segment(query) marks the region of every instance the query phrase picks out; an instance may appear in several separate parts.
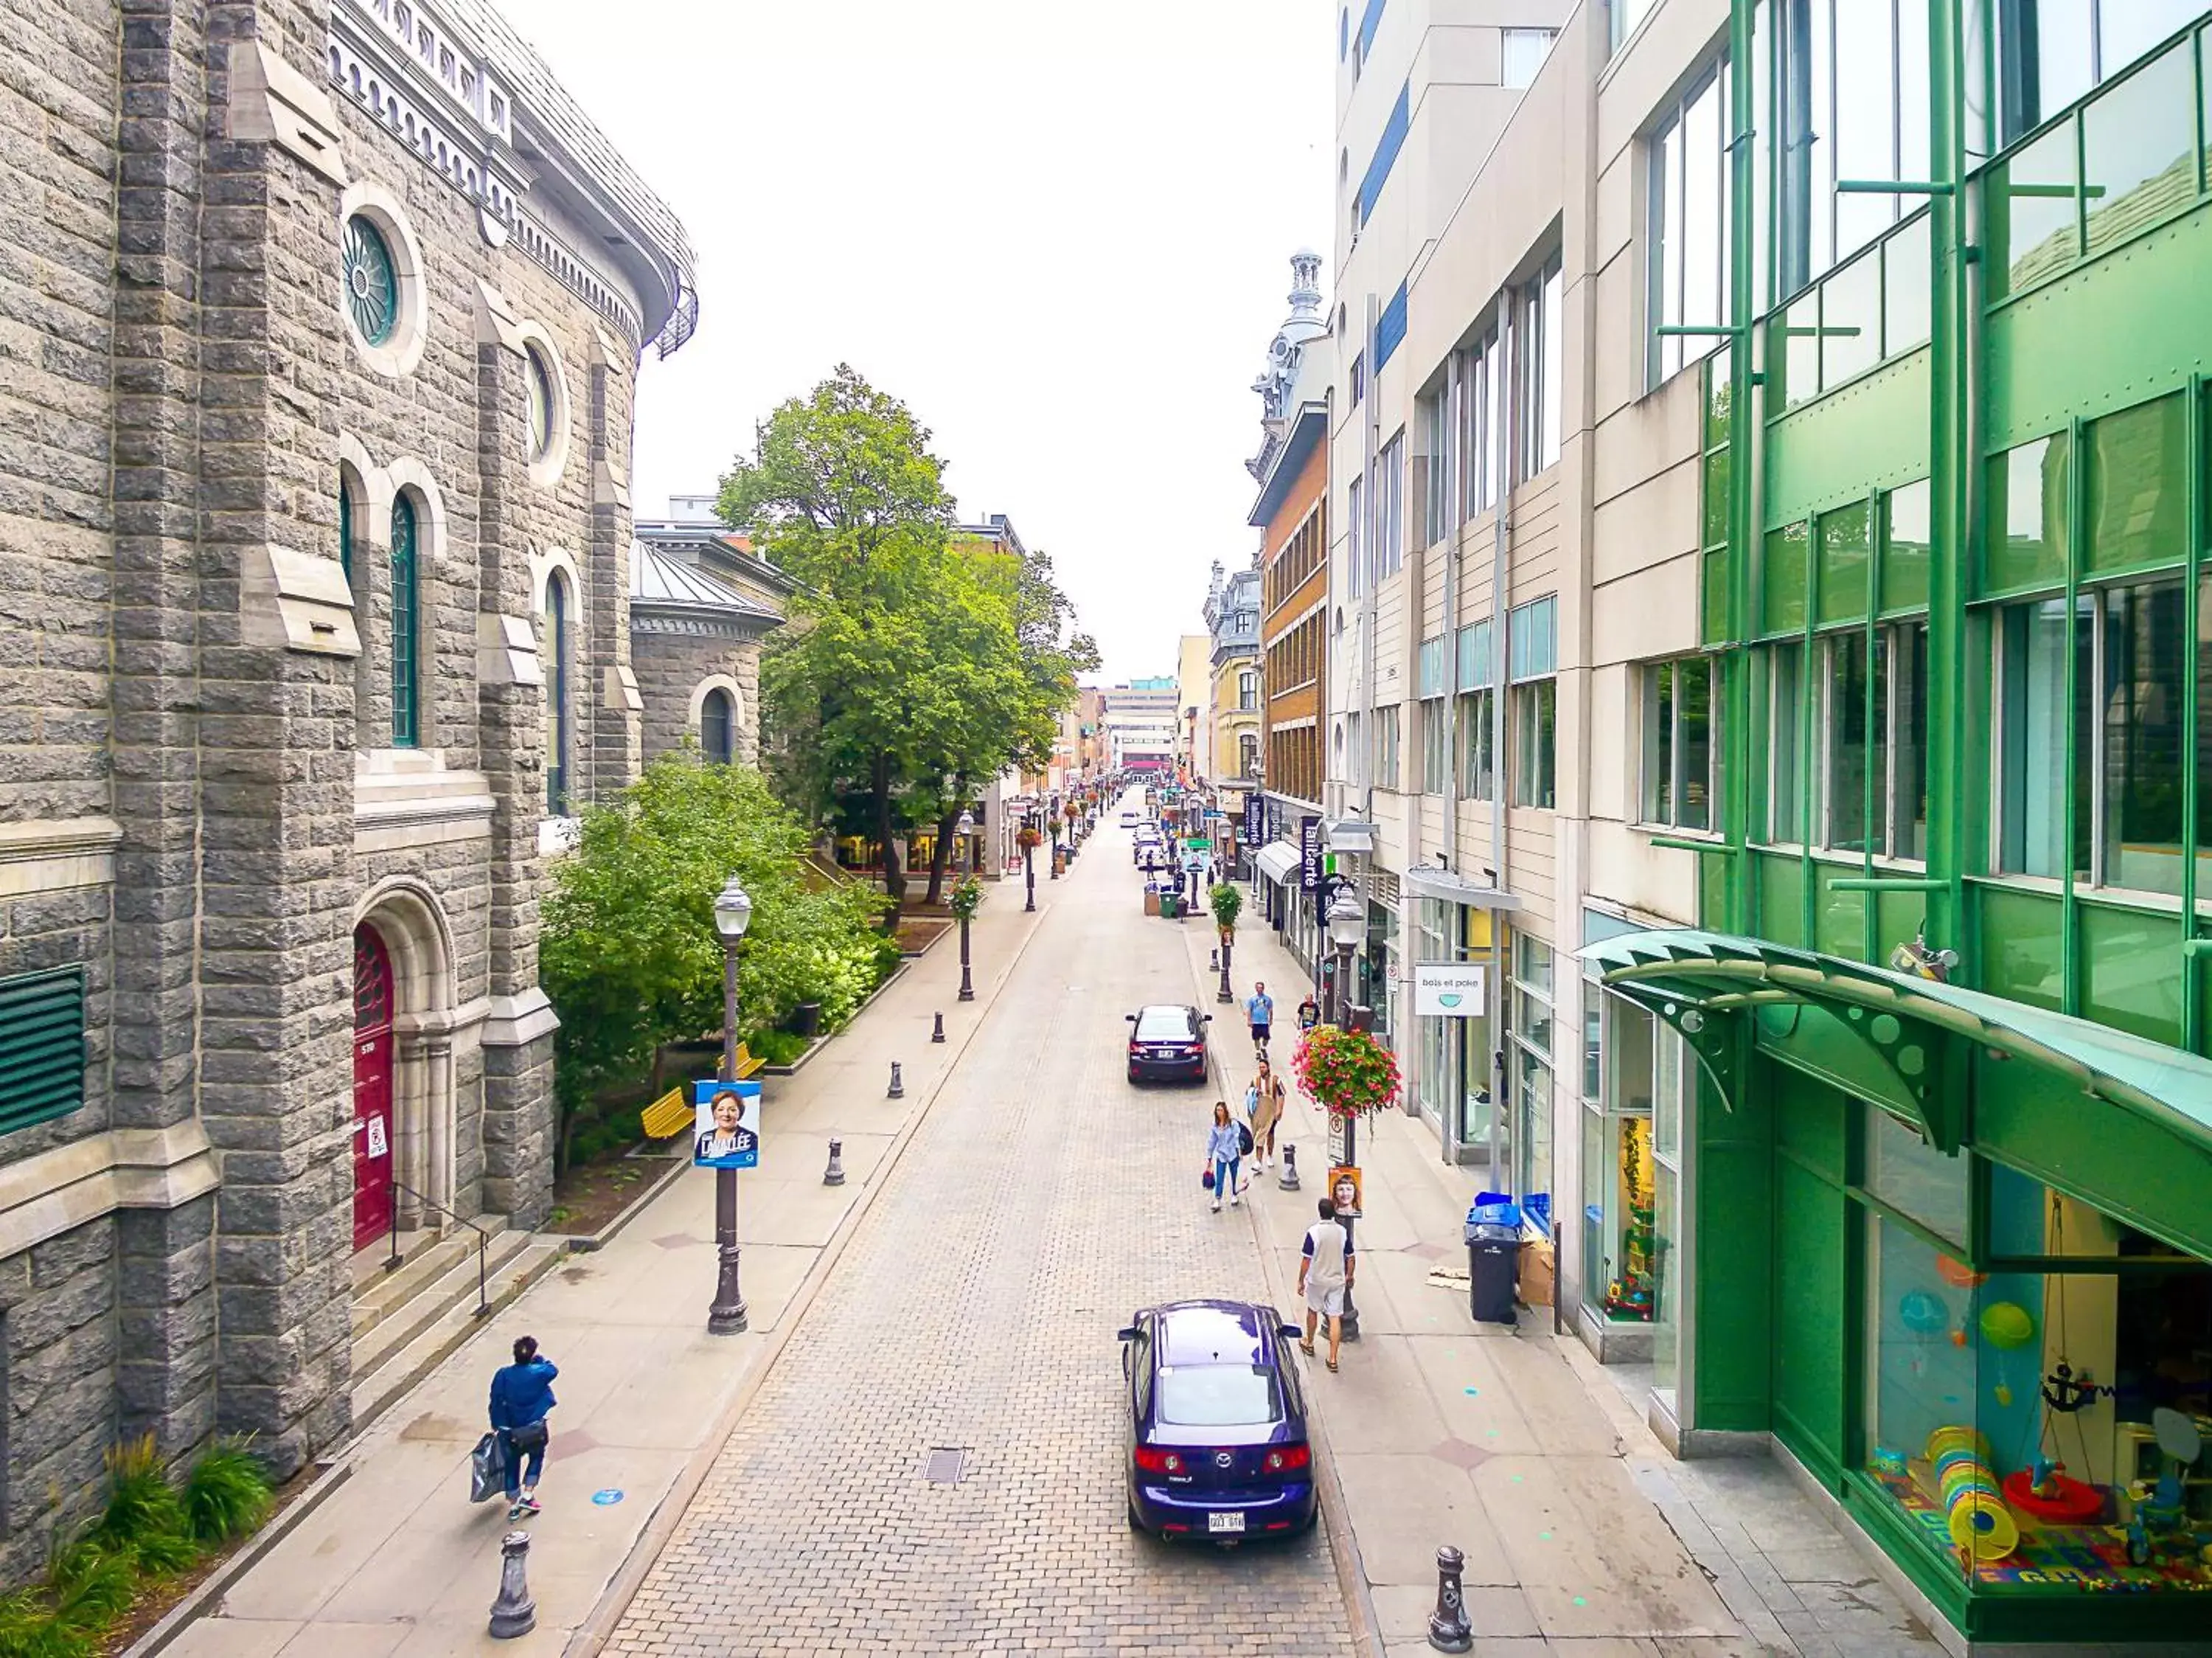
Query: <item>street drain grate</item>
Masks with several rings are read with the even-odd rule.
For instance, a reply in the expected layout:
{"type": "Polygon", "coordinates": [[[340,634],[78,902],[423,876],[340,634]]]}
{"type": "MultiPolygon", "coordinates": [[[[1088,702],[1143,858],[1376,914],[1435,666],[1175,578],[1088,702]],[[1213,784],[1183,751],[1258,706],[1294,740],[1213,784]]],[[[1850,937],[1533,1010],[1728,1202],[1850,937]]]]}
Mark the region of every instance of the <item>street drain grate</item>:
{"type": "Polygon", "coordinates": [[[964,1464],[964,1449],[938,1447],[930,1452],[926,1464],[925,1478],[931,1483],[957,1484],[962,1478],[964,1464]]]}

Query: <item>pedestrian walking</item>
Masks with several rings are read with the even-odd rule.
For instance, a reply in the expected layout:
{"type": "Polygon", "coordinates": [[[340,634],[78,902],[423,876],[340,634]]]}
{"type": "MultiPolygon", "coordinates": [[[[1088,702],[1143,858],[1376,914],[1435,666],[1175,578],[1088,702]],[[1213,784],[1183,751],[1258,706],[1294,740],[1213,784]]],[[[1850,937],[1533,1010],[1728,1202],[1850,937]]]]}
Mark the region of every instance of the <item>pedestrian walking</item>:
{"type": "Polygon", "coordinates": [[[1326,1363],[1330,1373],[1338,1371],[1343,1308],[1354,1276],[1353,1249],[1344,1228],[1336,1219],[1336,1206],[1330,1198],[1322,1198],[1318,1204],[1319,1222],[1309,1228],[1304,1241],[1298,1288],[1305,1301],[1305,1334],[1299,1345],[1308,1357],[1314,1356],[1317,1319],[1327,1318],[1328,1350],[1326,1363]]]}
{"type": "Polygon", "coordinates": [[[1264,982],[1255,981],[1254,995],[1245,1003],[1250,1033],[1257,1058],[1265,1062],[1273,1020],[1273,1001],[1267,992],[1264,982]]]}
{"type": "Polygon", "coordinates": [[[1226,1101],[1216,1100],[1207,1145],[1207,1154],[1213,1176],[1212,1210],[1219,1211],[1224,1194],[1233,1208],[1240,1204],[1237,1180],[1242,1159],[1243,1131],[1232,1119],[1226,1101]]]}
{"type": "Polygon", "coordinates": [[[1297,1006],[1296,1015],[1297,1027],[1301,1033],[1310,1031],[1318,1024],[1320,1018],[1320,1007],[1313,993],[1309,990],[1297,1006]]]}
{"type": "Polygon", "coordinates": [[[523,1335],[513,1344],[514,1362],[495,1373],[489,1390],[489,1421],[501,1444],[510,1521],[541,1510],[535,1491],[550,1440],[547,1416],[556,1403],[550,1385],[558,1374],[557,1366],[540,1355],[536,1338],[523,1335]]]}
{"type": "Polygon", "coordinates": [[[1275,1134],[1285,1106],[1285,1093],[1283,1083],[1263,1057],[1248,1094],[1248,1117],[1254,1142],[1255,1169],[1264,1173],[1274,1154],[1275,1134]]]}

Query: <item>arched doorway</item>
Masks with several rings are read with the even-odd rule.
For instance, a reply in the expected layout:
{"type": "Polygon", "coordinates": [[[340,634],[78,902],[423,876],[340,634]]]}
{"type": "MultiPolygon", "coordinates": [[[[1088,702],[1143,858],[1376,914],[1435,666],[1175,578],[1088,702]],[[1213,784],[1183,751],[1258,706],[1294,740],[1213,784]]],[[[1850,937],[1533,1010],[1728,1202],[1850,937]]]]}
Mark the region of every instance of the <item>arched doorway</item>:
{"type": "Polygon", "coordinates": [[[390,1230],[393,1216],[392,1122],[394,1068],[394,987],[391,958],[384,940],[374,927],[364,923],[356,928],[353,1165],[354,1175],[354,1248],[366,1248],[390,1230]]]}

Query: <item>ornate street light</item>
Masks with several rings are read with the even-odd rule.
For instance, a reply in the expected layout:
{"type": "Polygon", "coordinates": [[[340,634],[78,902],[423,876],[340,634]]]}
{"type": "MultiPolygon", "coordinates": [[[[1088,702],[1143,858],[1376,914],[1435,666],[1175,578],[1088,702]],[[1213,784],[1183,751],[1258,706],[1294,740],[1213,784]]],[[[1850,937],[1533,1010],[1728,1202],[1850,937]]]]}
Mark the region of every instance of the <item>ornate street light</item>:
{"type": "MultiPolygon", "coordinates": [[[[975,999],[970,975],[969,917],[964,911],[959,915],[961,981],[957,1000],[965,1003],[975,999]]],[[[975,820],[971,812],[963,808],[955,826],[955,832],[963,849],[963,870],[970,859],[968,851],[975,829],[975,820]]]]}
{"type": "MultiPolygon", "coordinates": [[[[1326,930],[1338,956],[1336,998],[1339,1028],[1349,1028],[1353,1013],[1350,985],[1352,954],[1366,932],[1365,905],[1353,894],[1352,880],[1340,876],[1325,916],[1326,930]]],[[[1346,1287],[1340,1333],[1345,1341],[1359,1339],[1358,1319],[1349,1282],[1346,1287]]],[[[1357,1167],[1356,1117],[1347,1114],[1343,1119],[1345,1165],[1357,1167]]],[[[1354,1222],[1348,1218],[1343,1220],[1347,1252],[1351,1251],[1354,1222]]]]}
{"type": "MultiPolygon", "coordinates": [[[[716,1170],[716,1234],[719,1265],[717,1290],[708,1314],[709,1334],[738,1334],[748,1328],[748,1313],[740,1284],[740,1251],[737,1238],[737,1172],[733,1167],[716,1170]]],[[[737,1082],[739,951],[752,915],[753,902],[734,874],[714,901],[714,921],[724,950],[724,1027],[720,1081],[737,1082]]]]}

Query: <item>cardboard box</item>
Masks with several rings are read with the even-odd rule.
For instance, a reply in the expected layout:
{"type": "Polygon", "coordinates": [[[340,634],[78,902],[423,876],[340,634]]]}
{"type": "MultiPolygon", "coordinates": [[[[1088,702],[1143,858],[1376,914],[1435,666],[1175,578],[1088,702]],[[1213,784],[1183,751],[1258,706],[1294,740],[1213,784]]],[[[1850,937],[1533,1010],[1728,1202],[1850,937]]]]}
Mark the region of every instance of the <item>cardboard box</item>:
{"type": "Polygon", "coordinates": [[[1520,1245],[1518,1298],[1522,1304],[1530,1308],[1552,1306],[1554,1297],[1555,1263],[1553,1245],[1548,1240],[1526,1240],[1520,1245]]]}

